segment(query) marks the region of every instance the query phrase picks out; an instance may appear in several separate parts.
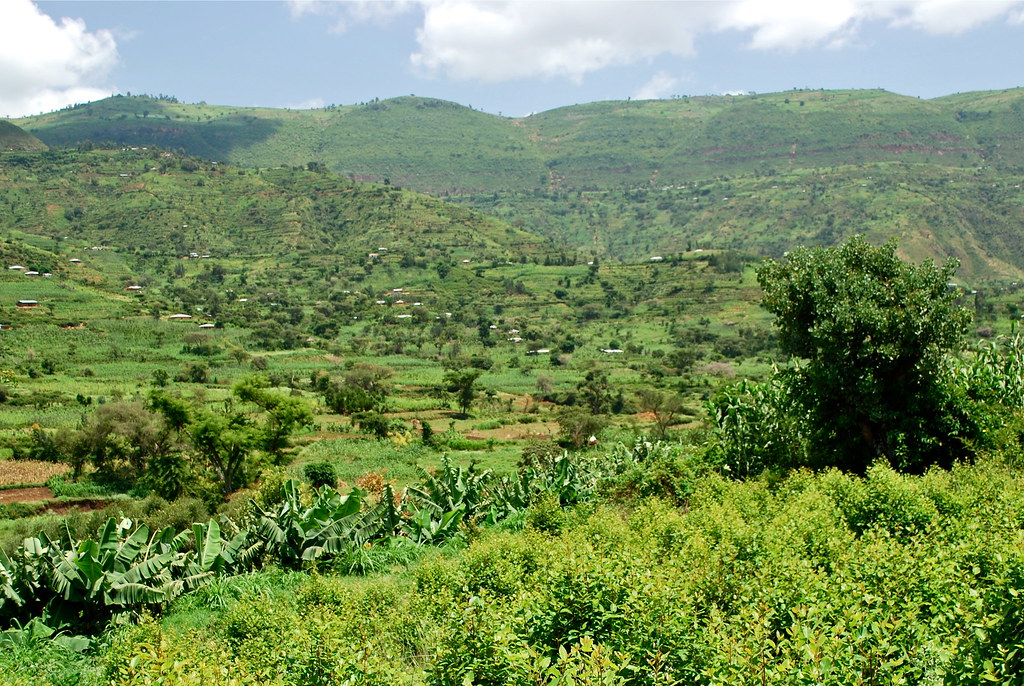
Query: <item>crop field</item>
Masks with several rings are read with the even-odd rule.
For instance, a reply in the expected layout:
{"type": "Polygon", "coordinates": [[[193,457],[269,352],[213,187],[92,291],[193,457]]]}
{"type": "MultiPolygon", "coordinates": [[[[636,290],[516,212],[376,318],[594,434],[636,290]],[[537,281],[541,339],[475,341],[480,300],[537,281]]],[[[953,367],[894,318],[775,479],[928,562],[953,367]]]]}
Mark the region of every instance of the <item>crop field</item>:
{"type": "Polygon", "coordinates": [[[21,460],[17,461],[5,460],[0,462],[0,489],[8,487],[43,484],[52,477],[67,473],[70,469],[67,465],[31,460],[21,460]]]}

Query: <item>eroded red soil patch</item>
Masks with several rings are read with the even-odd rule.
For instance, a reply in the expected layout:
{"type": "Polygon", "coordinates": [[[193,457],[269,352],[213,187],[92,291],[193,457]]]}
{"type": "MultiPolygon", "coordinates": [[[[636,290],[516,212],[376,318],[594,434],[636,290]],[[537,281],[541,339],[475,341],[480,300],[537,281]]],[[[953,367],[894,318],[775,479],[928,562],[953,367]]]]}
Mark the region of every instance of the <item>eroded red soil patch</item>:
{"type": "Polygon", "coordinates": [[[31,502],[42,501],[51,499],[53,495],[48,487],[30,487],[28,488],[17,488],[0,490],[0,503],[31,502]]]}

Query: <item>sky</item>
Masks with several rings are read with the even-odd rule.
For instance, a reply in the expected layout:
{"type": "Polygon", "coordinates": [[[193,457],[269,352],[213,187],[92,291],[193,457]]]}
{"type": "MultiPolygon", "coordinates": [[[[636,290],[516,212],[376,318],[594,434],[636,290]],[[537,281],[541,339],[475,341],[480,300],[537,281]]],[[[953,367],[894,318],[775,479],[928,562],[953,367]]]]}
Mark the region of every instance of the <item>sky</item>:
{"type": "Polygon", "coordinates": [[[1024,0],[172,0],[0,0],[0,117],[26,116],[121,93],[175,96],[180,102],[296,108],[348,105],[409,94],[445,99],[495,114],[517,117],[568,105],[605,100],[667,98],[683,95],[761,93],[803,88],[880,88],[925,99],[960,92],[1024,86],[1024,0]]]}

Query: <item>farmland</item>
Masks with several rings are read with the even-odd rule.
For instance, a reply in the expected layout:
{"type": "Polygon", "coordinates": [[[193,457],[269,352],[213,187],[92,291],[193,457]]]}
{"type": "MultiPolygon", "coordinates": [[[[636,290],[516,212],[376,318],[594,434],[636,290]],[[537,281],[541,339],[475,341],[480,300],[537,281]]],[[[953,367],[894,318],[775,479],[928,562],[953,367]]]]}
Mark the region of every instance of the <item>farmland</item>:
{"type": "MultiPolygon", "coordinates": [[[[825,398],[821,412],[809,405],[812,362],[795,360],[762,301],[765,255],[779,255],[818,234],[780,235],[769,218],[803,205],[802,189],[753,178],[705,180],[700,202],[746,196],[743,215],[762,205],[761,233],[731,241],[717,214],[714,247],[700,239],[670,246],[638,229],[643,255],[565,240],[558,233],[613,202],[635,211],[656,198],[623,189],[524,199],[519,210],[543,220],[553,202],[577,218],[539,232],[519,216],[489,216],[483,195],[456,206],[406,189],[336,176],[317,166],[240,168],[146,145],[0,154],[0,556],[5,646],[0,681],[53,684],[238,682],[296,684],[771,683],[1003,682],[1019,678],[1024,506],[1020,404],[1024,391],[1015,234],[999,230],[981,251],[908,233],[886,254],[882,216],[863,241],[844,244],[892,267],[877,304],[925,331],[929,312],[947,312],[945,345],[924,355],[937,397],[884,405],[903,422],[861,466],[839,471],[829,450],[863,452],[860,435],[833,431],[854,398],[825,398]],[[934,255],[964,254],[968,278],[927,266],[907,277],[894,250],[914,264],[934,255]]],[[[832,186],[874,183],[901,194],[898,170],[883,163],[871,169],[836,168],[812,194],[823,202],[832,186]]],[[[883,365],[905,353],[876,331],[853,340],[867,363],[883,365]]],[[[893,424],[876,406],[858,420],[872,438],[893,424]]],[[[1000,181],[990,207],[1020,210],[1015,188],[1000,181]]],[[[863,327],[858,301],[819,308],[863,327]]],[[[931,203],[908,191],[906,209],[924,223],[931,203]]],[[[692,212],[657,196],[660,216],[692,212]]],[[[785,259],[835,259],[836,253],[796,252],[785,259]]],[[[855,259],[828,272],[858,274],[855,259]]],[[[549,135],[570,135],[551,116],[549,135]]],[[[965,181],[967,169],[941,174],[965,181]]]]}

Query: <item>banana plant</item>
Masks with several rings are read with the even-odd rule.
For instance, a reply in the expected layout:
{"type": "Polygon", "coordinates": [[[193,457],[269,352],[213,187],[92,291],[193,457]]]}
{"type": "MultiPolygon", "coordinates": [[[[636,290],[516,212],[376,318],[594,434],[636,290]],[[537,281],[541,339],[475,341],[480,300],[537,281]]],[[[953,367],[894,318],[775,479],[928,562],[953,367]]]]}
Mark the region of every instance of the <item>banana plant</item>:
{"type": "Polygon", "coordinates": [[[308,507],[302,504],[298,481],[290,480],[282,484],[281,501],[273,510],[258,509],[258,519],[252,530],[269,554],[276,556],[283,565],[298,568],[305,562],[343,553],[354,546],[361,546],[380,532],[377,508],[363,510],[367,492],[356,487],[345,497],[327,486],[314,492],[313,501],[308,507]]]}
{"type": "Polygon", "coordinates": [[[8,619],[13,621],[40,614],[54,595],[48,572],[50,567],[47,548],[39,538],[31,537],[24,540],[12,557],[0,549],[0,582],[2,589],[0,596],[0,620],[8,619]]]}
{"type": "Polygon", "coordinates": [[[562,505],[576,504],[588,499],[593,494],[594,486],[594,478],[578,461],[564,453],[556,459],[550,469],[546,469],[537,473],[536,488],[555,494],[562,505]]]}
{"type": "Polygon", "coordinates": [[[495,523],[513,514],[527,509],[533,501],[538,491],[535,482],[536,478],[533,469],[523,469],[516,475],[512,477],[502,477],[491,489],[491,504],[488,519],[489,523],[495,523]]]}
{"type": "Polygon", "coordinates": [[[400,531],[404,521],[403,513],[401,507],[398,503],[390,483],[386,483],[380,502],[373,510],[372,518],[376,520],[378,525],[374,538],[390,538],[400,531]]]}
{"type": "Polygon", "coordinates": [[[421,468],[423,480],[419,485],[410,486],[407,491],[411,501],[417,505],[419,509],[429,509],[439,516],[462,507],[465,519],[472,519],[489,507],[487,499],[487,488],[491,480],[491,471],[487,470],[477,473],[471,468],[467,470],[459,466],[453,466],[447,454],[441,456],[441,469],[432,474],[421,468]]]}
{"type": "Polygon", "coordinates": [[[188,561],[187,570],[189,575],[195,577],[209,573],[215,576],[231,574],[250,569],[261,548],[259,541],[250,543],[249,531],[242,530],[229,540],[223,538],[220,526],[216,520],[211,520],[207,523],[194,523],[192,530],[196,550],[188,561]]]}
{"type": "Polygon", "coordinates": [[[187,538],[168,529],[150,537],[148,526],[140,526],[132,531],[132,521],[123,518],[119,524],[111,517],[100,531],[98,540],[73,541],[66,547],[42,534],[37,539],[48,563],[47,580],[54,595],[44,609],[43,618],[46,623],[58,627],[80,627],[90,631],[99,628],[108,620],[123,621],[147,606],[158,608],[199,583],[213,572],[195,574],[181,573],[187,564],[188,555],[180,550],[187,538]]]}
{"type": "Polygon", "coordinates": [[[403,531],[409,539],[419,544],[430,545],[439,543],[455,534],[465,514],[464,508],[460,505],[454,509],[440,514],[432,510],[423,509],[416,512],[404,522],[403,531]]]}
{"type": "Polygon", "coordinates": [[[27,586],[23,577],[24,573],[23,567],[9,557],[5,551],[0,548],[0,617],[11,614],[13,608],[22,606],[25,602],[24,594],[27,586]]]}
{"type": "Polygon", "coordinates": [[[10,648],[15,650],[24,649],[29,649],[44,642],[50,642],[80,653],[88,649],[92,644],[92,640],[88,637],[69,634],[63,631],[58,631],[48,626],[38,618],[33,618],[23,624],[17,620],[13,620],[11,628],[0,632],[0,649],[10,648]]]}

